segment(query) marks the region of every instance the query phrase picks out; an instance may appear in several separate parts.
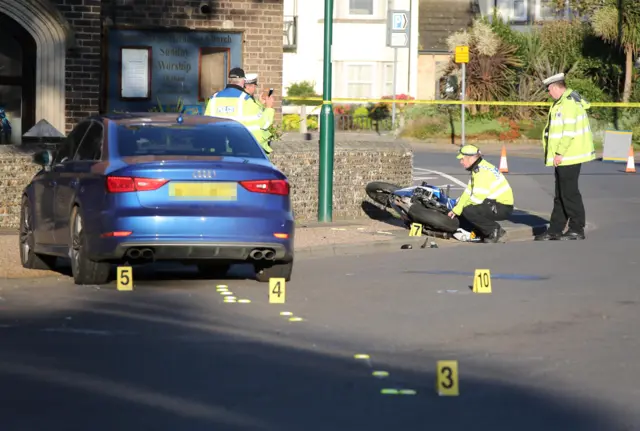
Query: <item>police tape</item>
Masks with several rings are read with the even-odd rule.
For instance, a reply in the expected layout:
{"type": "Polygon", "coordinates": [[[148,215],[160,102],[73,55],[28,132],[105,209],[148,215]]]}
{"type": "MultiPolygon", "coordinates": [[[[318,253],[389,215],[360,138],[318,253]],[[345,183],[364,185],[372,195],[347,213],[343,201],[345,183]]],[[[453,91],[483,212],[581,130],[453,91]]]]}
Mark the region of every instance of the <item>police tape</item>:
{"type": "MultiPolygon", "coordinates": [[[[527,106],[550,107],[553,102],[528,102],[506,101],[473,101],[467,100],[463,101],[459,100],[421,100],[391,99],[368,99],[346,98],[334,98],[330,101],[324,100],[318,97],[311,98],[299,97],[283,97],[282,99],[288,101],[299,101],[320,102],[324,105],[332,104],[335,102],[374,103],[399,104],[445,105],[478,105],[501,106],[527,106]]],[[[606,102],[590,102],[591,107],[634,108],[640,108],[640,103],[606,102]]]]}

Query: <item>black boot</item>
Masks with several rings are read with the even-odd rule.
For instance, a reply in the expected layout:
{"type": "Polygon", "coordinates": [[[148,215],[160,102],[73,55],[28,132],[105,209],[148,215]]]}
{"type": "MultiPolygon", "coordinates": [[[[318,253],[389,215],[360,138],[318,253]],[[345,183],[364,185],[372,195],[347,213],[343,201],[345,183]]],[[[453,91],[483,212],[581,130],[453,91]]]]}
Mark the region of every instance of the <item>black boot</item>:
{"type": "Polygon", "coordinates": [[[561,233],[557,233],[546,231],[545,232],[535,236],[533,240],[537,241],[561,240],[562,234],[561,233]]]}
{"type": "Polygon", "coordinates": [[[563,234],[561,238],[563,240],[584,240],[585,236],[584,232],[571,230],[569,230],[563,234]]]}
{"type": "Polygon", "coordinates": [[[499,227],[500,228],[495,228],[491,234],[487,237],[485,237],[483,242],[488,243],[497,243],[500,238],[504,236],[506,232],[503,228],[499,227]]]}

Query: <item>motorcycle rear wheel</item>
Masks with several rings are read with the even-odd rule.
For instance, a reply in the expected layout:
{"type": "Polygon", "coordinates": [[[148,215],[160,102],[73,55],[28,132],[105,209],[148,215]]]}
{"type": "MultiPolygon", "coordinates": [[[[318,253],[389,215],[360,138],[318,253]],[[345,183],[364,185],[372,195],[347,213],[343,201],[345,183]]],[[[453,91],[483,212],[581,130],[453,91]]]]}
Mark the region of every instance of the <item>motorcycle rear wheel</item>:
{"type": "Polygon", "coordinates": [[[402,188],[397,185],[391,183],[383,182],[379,182],[371,182],[366,185],[365,190],[367,194],[373,201],[386,207],[388,204],[389,196],[394,192],[402,188]]]}

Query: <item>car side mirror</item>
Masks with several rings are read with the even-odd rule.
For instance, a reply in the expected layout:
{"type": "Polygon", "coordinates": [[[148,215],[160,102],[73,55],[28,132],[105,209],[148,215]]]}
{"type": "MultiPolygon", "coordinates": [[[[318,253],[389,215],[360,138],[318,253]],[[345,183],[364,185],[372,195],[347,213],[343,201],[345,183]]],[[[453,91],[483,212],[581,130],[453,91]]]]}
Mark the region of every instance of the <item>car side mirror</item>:
{"type": "Polygon", "coordinates": [[[32,158],[32,162],[38,165],[42,166],[46,168],[50,167],[54,159],[53,154],[51,150],[44,150],[38,152],[34,154],[32,158]]]}

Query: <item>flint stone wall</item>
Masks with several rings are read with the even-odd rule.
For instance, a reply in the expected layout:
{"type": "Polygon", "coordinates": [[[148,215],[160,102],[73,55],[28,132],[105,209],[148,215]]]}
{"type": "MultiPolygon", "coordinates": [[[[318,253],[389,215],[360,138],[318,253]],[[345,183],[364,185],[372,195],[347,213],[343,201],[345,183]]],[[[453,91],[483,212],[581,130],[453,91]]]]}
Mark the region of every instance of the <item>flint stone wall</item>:
{"type": "Polygon", "coordinates": [[[23,189],[40,169],[40,167],[32,163],[32,158],[33,152],[19,152],[8,146],[2,146],[0,149],[0,228],[19,228],[21,200],[23,189]]]}
{"type": "MultiPolygon", "coordinates": [[[[365,185],[372,181],[385,181],[402,185],[411,185],[412,179],[413,154],[410,144],[397,140],[345,140],[335,142],[332,216],[334,220],[355,220],[368,218],[362,208],[363,201],[370,201],[365,192],[365,185]]],[[[291,198],[296,221],[317,221],[318,205],[318,189],[319,145],[318,141],[291,140],[274,143],[273,163],[288,177],[291,184],[291,198]]],[[[0,147],[0,228],[18,229],[19,225],[22,190],[38,171],[39,167],[31,162],[33,151],[17,151],[10,147],[0,147]]]]}
{"type": "MultiPolygon", "coordinates": [[[[361,207],[364,200],[370,201],[365,192],[365,185],[372,181],[385,181],[401,185],[412,185],[413,153],[410,144],[397,140],[336,140],[334,156],[333,199],[332,215],[334,220],[354,220],[368,218],[361,207]]],[[[317,221],[318,204],[319,141],[300,141],[288,140],[273,143],[272,161],[290,180],[294,215],[297,221],[317,221]]]]}

